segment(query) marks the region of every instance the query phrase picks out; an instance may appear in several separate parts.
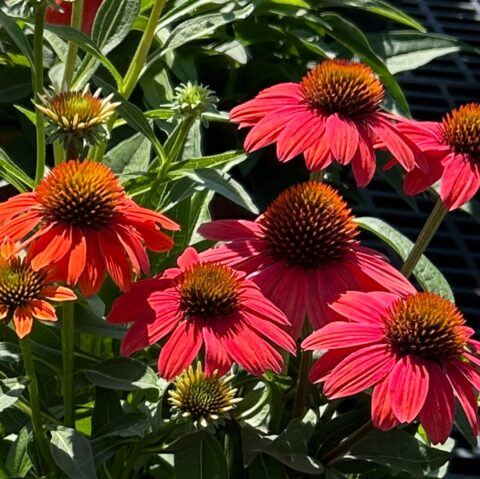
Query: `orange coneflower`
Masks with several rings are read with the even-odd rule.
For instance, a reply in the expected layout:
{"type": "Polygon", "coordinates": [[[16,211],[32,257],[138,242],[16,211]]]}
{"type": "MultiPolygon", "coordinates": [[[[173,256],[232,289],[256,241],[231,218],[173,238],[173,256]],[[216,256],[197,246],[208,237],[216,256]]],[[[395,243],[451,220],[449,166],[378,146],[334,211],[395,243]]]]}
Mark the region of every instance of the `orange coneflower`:
{"type": "Polygon", "coordinates": [[[0,235],[10,235],[15,241],[24,240],[22,246],[32,243],[30,247],[31,265],[36,271],[50,264],[57,265],[70,285],[79,284],[85,296],[95,294],[101,286],[107,271],[118,286],[123,290],[129,289],[131,278],[131,269],[137,274],[149,271],[149,261],[145,248],[158,252],[169,250],[173,244],[172,239],[159,230],[159,226],[169,230],[178,230],[179,226],[162,214],[141,207],[128,197],[115,174],[104,164],[87,161],[71,160],[54,168],[33,192],[20,194],[0,205],[0,235]],[[32,235],[28,236],[37,226],[41,227],[32,235]]]}
{"type": "Polygon", "coordinates": [[[54,285],[55,273],[51,268],[42,268],[38,270],[34,270],[31,265],[29,256],[23,259],[16,255],[14,243],[7,236],[0,246],[0,319],[4,320],[12,316],[17,334],[21,339],[30,333],[33,322],[33,318],[46,321],[57,321],[57,316],[54,308],[48,301],[69,301],[77,299],[75,294],[66,287],[54,285]]]}

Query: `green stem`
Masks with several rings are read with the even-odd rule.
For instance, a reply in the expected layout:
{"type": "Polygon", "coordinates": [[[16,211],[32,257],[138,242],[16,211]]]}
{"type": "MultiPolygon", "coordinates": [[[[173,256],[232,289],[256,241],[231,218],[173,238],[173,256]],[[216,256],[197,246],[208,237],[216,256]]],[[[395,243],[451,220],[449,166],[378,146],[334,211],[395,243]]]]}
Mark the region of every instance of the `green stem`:
{"type": "Polygon", "coordinates": [[[63,375],[63,379],[64,413],[64,425],[67,427],[75,427],[75,410],[73,388],[74,356],[74,341],[75,337],[74,318],[74,302],[66,302],[63,306],[63,316],[61,336],[62,340],[63,375]]]}
{"type": "MultiPolygon", "coordinates": [[[[166,2],[165,0],[155,0],[154,4],[152,8],[148,22],[142,37],[125,76],[122,85],[118,93],[126,99],[128,99],[133,91],[139,79],[146,60],[147,56],[152,44],[158,22],[166,2]]],[[[103,142],[94,148],[91,159],[98,161],[102,160],[107,146],[107,142],[103,142]]],[[[107,124],[108,131],[112,130],[118,115],[115,111],[111,116],[107,124]]]]}
{"type": "Polygon", "coordinates": [[[315,181],[322,182],[324,179],[325,174],[325,170],[320,170],[322,171],[315,171],[310,173],[310,179],[311,181],[315,181]]]}
{"type": "Polygon", "coordinates": [[[297,386],[294,402],[293,411],[293,418],[302,418],[304,413],[305,406],[307,393],[309,385],[309,381],[308,376],[310,370],[312,359],[312,351],[306,351],[300,350],[300,361],[297,386]]]}
{"type": "Polygon", "coordinates": [[[142,452],[145,445],[145,439],[137,442],[128,455],[125,467],[122,474],[121,479],[129,479],[132,477],[132,473],[135,465],[135,463],[138,457],[142,452]]]}
{"type": "MultiPolygon", "coordinates": [[[[32,408],[28,403],[27,401],[23,400],[20,397],[15,403],[15,407],[31,418],[32,418],[32,408]]],[[[41,411],[41,415],[42,419],[56,425],[61,425],[61,422],[55,417],[47,413],[41,411]]]]}
{"type": "Polygon", "coordinates": [[[374,429],[374,427],[371,420],[370,420],[362,426],[344,439],[341,443],[334,448],[329,451],[323,456],[320,459],[323,464],[327,465],[337,458],[342,457],[350,450],[352,446],[369,433],[374,429]]]}
{"type": "MultiPolygon", "coordinates": [[[[45,1],[44,3],[36,8],[34,20],[34,35],[33,39],[34,49],[34,66],[33,70],[34,84],[34,93],[35,103],[40,105],[41,101],[40,96],[43,92],[43,47],[44,25],[44,18],[47,5],[45,1]]],[[[36,168],[35,181],[37,185],[44,176],[46,155],[46,144],[44,128],[44,120],[43,113],[36,107],[36,168]]]]}
{"type": "Polygon", "coordinates": [[[42,458],[46,463],[51,471],[56,471],[56,465],[52,458],[46,433],[42,422],[38,386],[30,341],[28,337],[20,340],[20,344],[26,376],[29,380],[28,389],[31,407],[31,419],[34,436],[42,458]]]}
{"type": "MultiPolygon", "coordinates": [[[[77,59],[78,47],[75,43],[69,42],[62,85],[62,89],[65,85],[69,89],[72,81],[74,72],[76,59],[77,59]]],[[[77,0],[73,3],[71,21],[71,26],[75,29],[79,31],[81,30],[82,24],[84,5],[84,0],[77,0]]]]}
{"type": "Polygon", "coordinates": [[[443,220],[449,211],[444,206],[441,198],[439,198],[426,222],[406,260],[401,270],[402,273],[408,278],[413,272],[418,262],[427,248],[443,220]]]}

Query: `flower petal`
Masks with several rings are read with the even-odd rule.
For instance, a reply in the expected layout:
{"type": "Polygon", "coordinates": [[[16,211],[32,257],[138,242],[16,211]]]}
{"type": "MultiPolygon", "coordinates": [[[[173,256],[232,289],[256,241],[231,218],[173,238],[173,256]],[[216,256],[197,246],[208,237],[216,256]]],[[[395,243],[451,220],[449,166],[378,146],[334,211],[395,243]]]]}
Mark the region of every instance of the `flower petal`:
{"type": "Polygon", "coordinates": [[[390,380],[389,393],[393,412],[400,422],[405,422],[410,423],[417,417],[425,402],[428,393],[429,381],[428,370],[424,362],[419,358],[414,358],[410,355],[406,355],[401,358],[395,366],[390,376],[390,380]]]}
{"type": "Polygon", "coordinates": [[[46,301],[41,300],[37,299],[33,299],[30,304],[30,310],[32,315],[36,318],[40,320],[52,321],[56,321],[57,317],[55,309],[51,304],[46,301]]]}
{"type": "Polygon", "coordinates": [[[98,234],[90,231],[85,236],[87,243],[87,262],[83,273],[79,280],[79,284],[83,294],[86,296],[90,296],[97,293],[102,285],[106,274],[106,268],[104,260],[100,252],[100,248],[98,240],[98,234]]]}
{"type": "Polygon", "coordinates": [[[336,161],[342,165],[346,165],[351,162],[357,150],[359,138],[358,130],[354,122],[336,113],[328,116],[326,123],[326,133],[331,151],[336,161]]]}
{"type": "Polygon", "coordinates": [[[129,290],[131,283],[131,276],[130,267],[127,260],[125,252],[120,243],[116,235],[111,231],[106,229],[98,236],[101,253],[108,272],[116,285],[124,292],[129,290]]]}
{"type": "Polygon", "coordinates": [[[40,296],[46,299],[57,301],[69,301],[76,300],[77,297],[71,289],[61,286],[45,286],[39,293],[40,296]]]}
{"type": "Polygon", "coordinates": [[[9,312],[9,308],[7,305],[1,304],[0,305],[0,320],[2,320],[6,318],[8,316],[9,312]]]}
{"type": "Polygon", "coordinates": [[[384,378],[391,370],[396,362],[396,358],[390,347],[385,344],[375,344],[363,348],[353,353],[344,359],[332,372],[325,383],[324,392],[328,398],[333,399],[352,395],[362,391],[374,385],[384,378]]]}
{"type": "Polygon", "coordinates": [[[246,239],[258,237],[262,237],[263,235],[262,231],[258,223],[252,221],[240,220],[216,220],[201,225],[198,230],[199,234],[208,239],[218,241],[224,241],[246,239]]]}
{"type": "Polygon", "coordinates": [[[83,233],[83,231],[78,228],[72,227],[72,244],[69,253],[68,266],[67,279],[67,283],[71,285],[77,284],[85,268],[87,259],[86,256],[86,239],[83,233]]]}
{"type": "Polygon", "coordinates": [[[371,139],[368,137],[368,133],[361,127],[358,127],[358,147],[354,156],[352,159],[352,170],[358,187],[364,187],[369,183],[375,174],[376,166],[376,159],[371,139]]]}
{"type": "Polygon", "coordinates": [[[309,376],[310,381],[314,383],[323,382],[338,364],[340,363],[348,356],[352,353],[358,350],[358,348],[344,348],[342,349],[333,349],[325,352],[313,365],[310,371],[309,376]]]}
{"type": "Polygon", "coordinates": [[[373,390],[371,406],[372,422],[375,427],[383,431],[387,431],[392,429],[397,426],[399,422],[394,413],[392,408],[389,390],[390,379],[390,375],[387,375],[384,380],[378,383],[373,390]]]}
{"type": "Polygon", "coordinates": [[[452,387],[445,373],[434,363],[428,363],[429,383],[428,394],[424,405],[419,416],[421,423],[433,444],[442,443],[446,441],[452,429],[454,418],[454,396],[452,387]]]}
{"type": "Polygon", "coordinates": [[[55,263],[59,261],[69,252],[72,242],[72,228],[67,226],[54,226],[47,232],[41,236],[31,245],[32,251],[31,262],[30,262],[33,269],[38,270],[55,263]]]}
{"type": "Polygon", "coordinates": [[[14,312],[13,317],[16,332],[19,338],[21,339],[28,335],[31,331],[33,320],[31,312],[28,307],[17,307],[14,312]]]}
{"type": "Polygon", "coordinates": [[[199,263],[199,256],[194,247],[189,247],[178,257],[177,262],[178,267],[183,271],[184,271],[193,265],[199,263]]]}

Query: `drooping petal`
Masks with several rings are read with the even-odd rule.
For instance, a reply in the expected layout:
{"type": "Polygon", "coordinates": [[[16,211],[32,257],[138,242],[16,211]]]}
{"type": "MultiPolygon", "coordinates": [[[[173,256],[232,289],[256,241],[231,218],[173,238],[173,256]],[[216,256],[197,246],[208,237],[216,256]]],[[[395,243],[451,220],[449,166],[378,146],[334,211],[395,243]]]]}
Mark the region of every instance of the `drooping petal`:
{"type": "Polygon", "coordinates": [[[4,222],[0,227],[0,237],[8,236],[15,241],[20,241],[29,233],[33,231],[35,227],[39,224],[42,218],[42,214],[35,210],[31,210],[20,216],[9,221],[4,222]]]}
{"type": "Polygon", "coordinates": [[[72,244],[69,252],[67,278],[67,283],[73,285],[77,284],[85,268],[87,260],[86,253],[87,255],[86,238],[82,231],[78,228],[72,227],[72,244]]]}
{"type": "Polygon", "coordinates": [[[330,149],[326,136],[325,132],[320,136],[319,140],[304,152],[305,162],[307,168],[311,171],[320,171],[328,167],[333,161],[333,156],[330,149]]]}
{"type": "Polygon", "coordinates": [[[177,262],[178,267],[183,271],[188,269],[193,265],[199,262],[199,256],[197,252],[193,247],[185,248],[185,251],[178,257],[177,262]]]}
{"type": "Polygon", "coordinates": [[[181,319],[182,315],[178,313],[177,309],[174,307],[164,311],[161,317],[157,317],[155,321],[151,322],[143,320],[138,320],[133,323],[126,333],[122,340],[120,352],[123,356],[129,356],[135,352],[154,344],[167,335],[174,329],[181,319]]]}
{"type": "Polygon", "coordinates": [[[373,292],[367,293],[355,291],[349,291],[341,295],[336,301],[331,304],[331,308],[337,313],[348,321],[363,322],[369,324],[373,323],[383,325],[384,323],[383,318],[393,303],[400,297],[392,293],[380,292],[373,292]]]}
{"type": "Polygon", "coordinates": [[[331,373],[325,383],[324,392],[328,398],[333,399],[352,395],[362,391],[374,385],[384,378],[389,373],[396,362],[396,357],[387,344],[375,344],[361,349],[353,353],[343,360],[331,373]]]}
{"type": "Polygon", "coordinates": [[[28,335],[31,331],[33,320],[32,313],[28,307],[17,307],[14,312],[13,317],[16,332],[19,338],[21,339],[28,335]]]}
{"type": "Polygon", "coordinates": [[[87,245],[87,262],[83,273],[79,281],[80,288],[85,296],[90,296],[97,293],[103,283],[106,273],[106,268],[104,260],[102,256],[98,239],[98,234],[91,231],[85,234],[87,245]]]}
{"type": "Polygon", "coordinates": [[[477,410],[478,410],[476,393],[475,395],[472,385],[468,380],[457,368],[455,362],[446,361],[443,366],[452,385],[454,393],[460,404],[471,427],[474,436],[478,435],[478,419],[477,410]]]}
{"type": "Polygon", "coordinates": [[[32,250],[31,265],[33,269],[38,270],[55,263],[59,261],[69,252],[72,242],[72,228],[65,226],[54,226],[46,233],[39,237],[31,246],[32,250]]]}
{"type": "Polygon", "coordinates": [[[390,380],[390,375],[387,375],[384,379],[377,384],[373,390],[371,406],[372,422],[375,427],[383,431],[387,431],[392,429],[398,425],[399,421],[393,412],[389,390],[390,380]]]}
{"type": "Polygon", "coordinates": [[[263,234],[259,224],[253,221],[239,220],[218,220],[202,224],[198,229],[198,233],[208,239],[218,241],[224,241],[246,239],[258,237],[262,237],[263,234]]]}
{"type": "Polygon", "coordinates": [[[337,365],[352,353],[358,350],[358,348],[345,348],[341,349],[333,349],[325,352],[313,365],[310,371],[309,376],[310,382],[317,383],[324,381],[337,365]]]}
{"type": "Polygon", "coordinates": [[[153,222],[147,222],[134,220],[128,216],[128,226],[133,226],[142,238],[147,248],[154,252],[160,252],[169,251],[173,245],[173,239],[158,229],[153,222]]]}
{"type": "Polygon", "coordinates": [[[30,310],[32,315],[36,318],[40,320],[52,321],[56,321],[57,317],[55,309],[51,304],[46,301],[38,299],[33,299],[30,303],[30,310]]]}
{"type": "Polygon", "coordinates": [[[313,110],[305,110],[302,114],[296,115],[285,127],[277,139],[277,155],[280,161],[288,161],[303,152],[315,143],[323,134],[323,119],[318,116],[313,110]]]}
{"type": "Polygon", "coordinates": [[[7,305],[1,304],[0,305],[0,320],[2,320],[6,318],[8,316],[9,312],[9,308],[7,305]]]}
{"type": "Polygon", "coordinates": [[[467,202],[473,197],[480,187],[480,165],[473,160],[468,160],[464,155],[456,155],[453,159],[445,165],[445,169],[442,176],[440,188],[440,195],[446,208],[450,211],[460,207],[467,202]]]}
{"type": "Polygon", "coordinates": [[[0,203],[0,222],[5,222],[9,220],[15,216],[15,215],[24,213],[29,210],[33,208],[39,209],[41,206],[37,198],[37,194],[33,192],[28,193],[22,193],[13,197],[2,203],[0,203]]]}
{"type": "MultiPolygon", "coordinates": [[[[133,221],[137,224],[140,223],[147,227],[152,228],[152,225],[155,229],[157,224],[163,228],[172,231],[180,231],[180,225],[166,216],[159,212],[146,208],[140,206],[130,199],[125,199],[125,207],[119,211],[119,219],[122,217],[126,224],[133,221]]],[[[116,221],[120,224],[123,221],[116,221]]]]}
{"type": "Polygon", "coordinates": [[[130,268],[124,251],[116,235],[112,231],[105,229],[99,236],[99,243],[102,256],[108,272],[117,286],[124,292],[129,290],[131,282],[131,277],[130,268]]]}
{"type": "Polygon", "coordinates": [[[357,128],[359,136],[358,137],[358,147],[354,156],[352,159],[352,170],[358,187],[364,187],[369,183],[375,174],[376,166],[376,160],[372,142],[368,135],[367,131],[365,131],[363,127],[358,126],[357,128]]]}
{"type": "Polygon", "coordinates": [[[197,355],[202,345],[203,337],[201,329],[192,320],[186,320],[179,323],[173,333],[162,348],[158,360],[158,369],[160,376],[167,380],[171,380],[182,371],[188,367],[197,355]]]}
{"type": "Polygon", "coordinates": [[[409,146],[406,141],[391,122],[384,118],[381,113],[375,113],[368,118],[368,125],[384,144],[386,148],[403,167],[407,171],[411,171],[415,166],[415,158],[412,150],[409,146]]]}
{"type": "Polygon", "coordinates": [[[134,272],[139,276],[142,270],[147,275],[150,268],[149,259],[144,247],[135,231],[130,230],[122,225],[115,225],[115,232],[120,242],[125,250],[132,265],[134,272]]]}
{"type": "Polygon", "coordinates": [[[217,336],[216,328],[206,324],[203,330],[203,336],[205,347],[205,371],[207,375],[212,374],[216,369],[220,375],[225,374],[232,365],[232,360],[229,356],[222,343],[222,339],[217,336]]]}
{"type": "Polygon", "coordinates": [[[78,299],[74,292],[68,288],[61,286],[46,286],[40,290],[39,296],[40,296],[46,299],[57,301],[70,301],[78,299]]]}
{"type": "Polygon", "coordinates": [[[452,429],[454,418],[454,396],[452,387],[445,373],[434,363],[428,363],[429,382],[428,395],[419,416],[421,423],[433,444],[442,443],[446,441],[452,429]]]}
{"type": "Polygon", "coordinates": [[[380,325],[372,324],[366,324],[343,322],[334,322],[326,325],[314,332],[302,342],[302,348],[309,350],[319,350],[343,348],[358,346],[382,341],[385,337],[384,329],[380,325]]]}
{"type": "Polygon", "coordinates": [[[357,150],[359,138],[358,130],[354,122],[336,113],[328,116],[326,123],[326,133],[329,145],[334,158],[342,165],[346,165],[351,162],[357,150]]]}
{"type": "Polygon", "coordinates": [[[410,423],[416,418],[423,406],[427,396],[429,385],[429,379],[428,370],[424,362],[419,358],[414,358],[410,355],[406,355],[401,358],[395,366],[390,376],[390,380],[389,393],[393,412],[400,422],[405,422],[410,423]]]}

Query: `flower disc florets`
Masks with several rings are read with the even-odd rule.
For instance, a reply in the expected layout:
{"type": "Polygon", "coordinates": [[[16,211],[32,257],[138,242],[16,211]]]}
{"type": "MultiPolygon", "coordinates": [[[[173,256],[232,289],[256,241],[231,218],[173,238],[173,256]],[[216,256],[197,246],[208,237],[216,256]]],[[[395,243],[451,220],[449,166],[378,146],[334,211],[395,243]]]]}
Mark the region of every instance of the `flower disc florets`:
{"type": "Polygon", "coordinates": [[[47,117],[48,123],[46,131],[50,143],[59,140],[67,148],[73,144],[78,149],[82,148],[84,140],[88,145],[95,145],[107,139],[109,134],[106,124],[116,108],[120,103],[110,101],[114,95],[112,94],[103,99],[99,98],[102,89],[98,89],[93,95],[89,90],[88,84],[83,91],[67,91],[56,94],[47,92],[41,98],[42,104],[36,105],[39,110],[47,117]]]}
{"type": "Polygon", "coordinates": [[[470,103],[453,110],[444,117],[442,121],[443,131],[443,136],[446,143],[452,147],[456,153],[469,155],[470,158],[476,161],[480,164],[480,103],[470,103]]]}
{"type": "Polygon", "coordinates": [[[453,303],[433,293],[425,292],[407,296],[397,301],[390,310],[390,314],[386,321],[386,331],[387,339],[393,347],[403,355],[412,354],[429,360],[438,361],[460,354],[467,343],[468,335],[463,316],[453,303]]]}
{"type": "Polygon", "coordinates": [[[268,254],[277,259],[282,259],[293,265],[301,266],[305,269],[314,268],[318,266],[338,262],[357,243],[356,238],[358,230],[351,212],[344,201],[333,188],[325,184],[317,182],[309,182],[293,186],[283,192],[273,201],[259,221],[261,227],[264,232],[268,248],[268,254]]]}
{"type": "Polygon", "coordinates": [[[195,369],[191,366],[175,379],[174,390],[169,391],[169,401],[172,406],[171,410],[174,418],[181,418],[193,421],[194,426],[205,428],[212,423],[218,423],[228,417],[228,413],[232,410],[241,399],[235,397],[236,389],[232,388],[230,383],[232,376],[219,377],[216,371],[208,376],[203,372],[201,363],[199,361],[195,369]]]}
{"type": "Polygon", "coordinates": [[[326,114],[338,113],[350,118],[359,118],[377,111],[384,96],[384,89],[382,84],[370,67],[361,63],[350,62],[345,60],[326,60],[307,73],[301,82],[300,87],[306,101],[313,109],[319,109],[326,114]]]}

